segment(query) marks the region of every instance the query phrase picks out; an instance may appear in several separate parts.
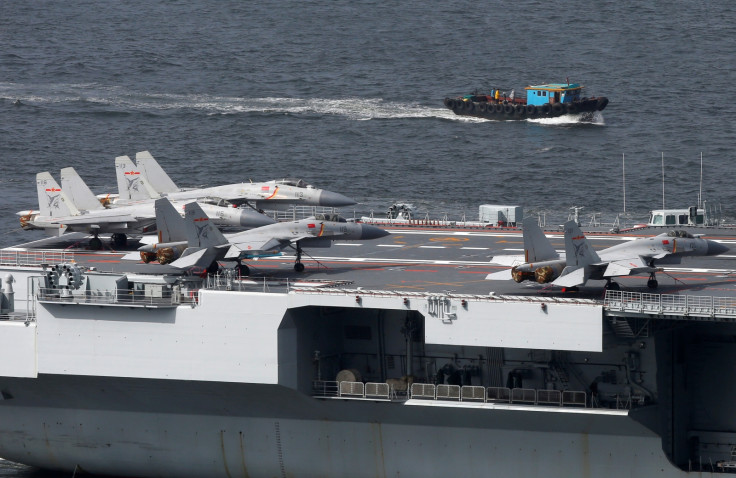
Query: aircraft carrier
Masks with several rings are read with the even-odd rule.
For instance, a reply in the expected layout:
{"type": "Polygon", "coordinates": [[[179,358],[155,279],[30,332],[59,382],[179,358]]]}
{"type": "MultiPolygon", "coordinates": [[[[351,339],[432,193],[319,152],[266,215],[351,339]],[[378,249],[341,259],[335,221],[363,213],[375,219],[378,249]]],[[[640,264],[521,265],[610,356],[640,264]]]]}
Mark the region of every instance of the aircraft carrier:
{"type": "MultiPolygon", "coordinates": [[[[658,289],[646,288],[647,275],[619,278],[620,290],[604,290],[605,281],[592,281],[572,292],[531,282],[487,281],[484,276],[504,268],[489,261],[492,256],[523,253],[520,229],[392,225],[389,236],[366,242],[339,242],[302,259],[307,271],[295,273],[293,257],[280,256],[248,262],[252,275],[242,278],[223,267],[217,276],[188,275],[163,264],[121,261],[126,252],[26,246],[0,250],[2,288],[0,339],[0,457],[48,469],[143,477],[438,477],[459,474],[487,476],[643,477],[723,474],[736,468],[736,389],[733,382],[736,353],[736,284],[732,254],[694,258],[660,272],[658,289]]],[[[662,231],[645,229],[632,233],[590,235],[595,250],[662,231]]],[[[736,239],[731,228],[704,229],[706,236],[729,247],[736,239]]],[[[561,232],[546,231],[556,249],[565,249],[561,232]]]]}

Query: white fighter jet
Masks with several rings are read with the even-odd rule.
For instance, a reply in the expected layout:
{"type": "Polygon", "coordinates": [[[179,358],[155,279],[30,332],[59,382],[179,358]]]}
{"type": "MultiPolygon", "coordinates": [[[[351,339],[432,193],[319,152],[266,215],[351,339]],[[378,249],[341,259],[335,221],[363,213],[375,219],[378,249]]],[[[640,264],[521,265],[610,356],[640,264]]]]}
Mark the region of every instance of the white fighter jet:
{"type": "Polygon", "coordinates": [[[301,260],[304,247],[330,247],[334,240],[369,240],[387,236],[389,232],[374,226],[347,221],[336,214],[318,215],[306,219],[269,225],[235,234],[223,235],[204,213],[197,203],[186,203],[184,220],[177,214],[167,199],[163,198],[156,201],[157,220],[160,243],[140,247],[141,257],[145,263],[158,258],[159,262],[183,269],[194,267],[206,268],[210,272],[217,271],[217,260],[232,260],[238,262],[241,275],[248,275],[249,269],[240,261],[281,254],[284,249],[291,248],[297,252],[294,269],[298,272],[305,270],[301,260]]]}
{"type": "Polygon", "coordinates": [[[509,270],[489,274],[485,279],[492,280],[501,280],[512,279],[518,282],[530,280],[562,287],[574,287],[585,284],[589,280],[606,280],[608,289],[617,289],[618,285],[612,278],[647,273],[650,277],[647,283],[649,288],[657,288],[656,272],[663,270],[658,265],[679,263],[683,257],[692,256],[718,255],[728,251],[728,247],[714,241],[696,237],[683,230],[671,231],[652,237],[642,238],[613,246],[596,253],[574,220],[564,224],[565,244],[565,254],[562,258],[554,249],[539,227],[535,218],[527,218],[523,222],[525,257],[509,270]]]}
{"type": "Polygon", "coordinates": [[[135,164],[128,156],[117,157],[115,161],[119,196],[118,202],[122,204],[128,201],[166,197],[172,200],[193,199],[208,197],[222,198],[238,205],[247,203],[257,209],[277,209],[294,205],[333,207],[342,207],[356,204],[357,202],[339,193],[315,188],[301,180],[286,179],[255,183],[238,183],[198,189],[180,189],[147,150],[136,154],[135,164]]]}
{"type": "MultiPolygon", "coordinates": [[[[97,234],[112,233],[113,244],[118,247],[124,245],[127,239],[126,234],[142,234],[156,231],[155,213],[153,200],[144,201],[122,207],[108,209],[103,206],[73,168],[64,168],[61,172],[61,188],[49,172],[38,173],[36,178],[39,210],[27,210],[16,213],[20,218],[21,226],[25,229],[44,229],[49,235],[61,235],[67,232],[84,232],[93,234],[94,238],[90,242],[90,248],[99,249],[102,244],[97,234]]],[[[222,226],[245,228],[251,228],[276,223],[272,219],[249,208],[237,208],[221,204],[203,203],[202,207],[213,221],[222,226]]],[[[176,201],[175,206],[183,211],[184,204],[195,199],[176,201]]]]}

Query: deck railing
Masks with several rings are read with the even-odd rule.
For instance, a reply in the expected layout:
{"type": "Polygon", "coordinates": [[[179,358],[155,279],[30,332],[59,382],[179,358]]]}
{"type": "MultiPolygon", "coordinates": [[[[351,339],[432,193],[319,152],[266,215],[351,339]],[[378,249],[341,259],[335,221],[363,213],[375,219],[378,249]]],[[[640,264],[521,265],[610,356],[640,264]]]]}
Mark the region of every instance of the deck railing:
{"type": "Polygon", "coordinates": [[[604,308],[609,311],[615,311],[644,314],[656,315],[677,316],[691,319],[736,321],[736,297],[724,297],[681,295],[658,294],[608,290],[604,300],[604,308]]]}
{"type": "Polygon", "coordinates": [[[412,384],[408,394],[398,392],[388,383],[336,381],[323,381],[319,380],[313,382],[313,395],[319,397],[331,397],[354,398],[376,400],[388,400],[406,397],[411,399],[445,401],[488,403],[499,403],[569,407],[587,407],[587,394],[582,391],[541,390],[521,388],[491,387],[417,383],[412,384]]]}

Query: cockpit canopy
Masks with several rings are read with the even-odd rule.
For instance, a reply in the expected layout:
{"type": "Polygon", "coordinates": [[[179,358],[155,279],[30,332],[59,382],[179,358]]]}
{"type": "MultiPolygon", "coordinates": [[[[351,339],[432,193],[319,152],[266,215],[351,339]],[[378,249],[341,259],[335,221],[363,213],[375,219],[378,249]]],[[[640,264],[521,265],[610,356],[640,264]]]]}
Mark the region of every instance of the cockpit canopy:
{"type": "Polygon", "coordinates": [[[315,214],[315,219],[319,221],[342,222],[347,222],[346,220],[335,213],[327,213],[323,214],[322,213],[318,214],[315,214]]]}
{"type": "Polygon", "coordinates": [[[684,230],[672,230],[667,233],[668,238],[669,237],[684,238],[696,238],[692,234],[684,230]]]}
{"type": "Polygon", "coordinates": [[[294,178],[284,178],[273,181],[278,184],[286,185],[301,188],[313,188],[313,186],[302,179],[294,178]]]}

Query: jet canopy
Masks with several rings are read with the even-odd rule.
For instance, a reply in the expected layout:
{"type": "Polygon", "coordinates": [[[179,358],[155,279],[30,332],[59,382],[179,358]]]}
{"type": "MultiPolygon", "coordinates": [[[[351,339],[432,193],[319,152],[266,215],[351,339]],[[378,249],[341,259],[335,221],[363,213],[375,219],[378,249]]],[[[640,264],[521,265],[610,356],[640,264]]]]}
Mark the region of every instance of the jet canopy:
{"type": "Polygon", "coordinates": [[[302,179],[292,178],[285,178],[273,181],[277,184],[286,185],[301,188],[315,188],[302,179]]]}
{"type": "Polygon", "coordinates": [[[318,214],[315,214],[315,219],[320,221],[339,222],[347,222],[347,220],[339,216],[338,214],[334,213],[327,213],[323,214],[322,213],[318,214]]]}
{"type": "Polygon", "coordinates": [[[684,238],[696,238],[692,234],[684,230],[672,230],[667,233],[668,238],[669,237],[684,238]]]}

